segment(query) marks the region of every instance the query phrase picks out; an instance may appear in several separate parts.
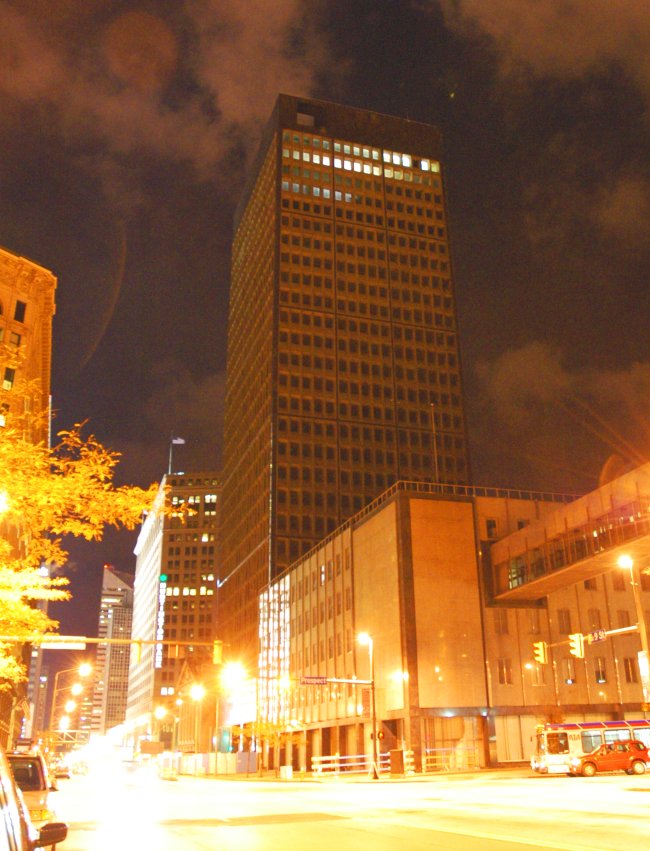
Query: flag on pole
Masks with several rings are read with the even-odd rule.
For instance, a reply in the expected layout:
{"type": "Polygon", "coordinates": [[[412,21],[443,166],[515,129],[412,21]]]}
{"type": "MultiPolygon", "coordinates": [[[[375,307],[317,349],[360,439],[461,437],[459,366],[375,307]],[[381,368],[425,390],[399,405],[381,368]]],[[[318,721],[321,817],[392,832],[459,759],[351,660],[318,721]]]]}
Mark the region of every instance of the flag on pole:
{"type": "Polygon", "coordinates": [[[185,444],[185,440],[180,437],[176,437],[171,434],[170,437],[169,451],[169,455],[168,474],[171,475],[172,471],[172,451],[174,445],[181,445],[185,444]]]}

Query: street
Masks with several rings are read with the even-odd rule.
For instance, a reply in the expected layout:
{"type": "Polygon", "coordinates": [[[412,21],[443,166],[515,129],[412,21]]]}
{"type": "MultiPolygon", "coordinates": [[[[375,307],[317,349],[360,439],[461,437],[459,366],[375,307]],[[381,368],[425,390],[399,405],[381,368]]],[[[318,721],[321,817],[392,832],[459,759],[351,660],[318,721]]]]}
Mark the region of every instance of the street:
{"type": "Polygon", "coordinates": [[[314,780],[221,779],[196,777],[162,780],[153,767],[129,769],[120,766],[62,780],[56,797],[60,817],[71,825],[68,839],[60,848],[64,851],[129,851],[147,848],[156,851],[191,851],[195,849],[228,849],[264,851],[281,848],[347,851],[360,849],[414,851],[528,851],[547,848],[574,851],[635,851],[647,848],[650,831],[650,773],[637,778],[620,774],[591,778],[539,777],[524,769],[398,779],[314,780]]]}

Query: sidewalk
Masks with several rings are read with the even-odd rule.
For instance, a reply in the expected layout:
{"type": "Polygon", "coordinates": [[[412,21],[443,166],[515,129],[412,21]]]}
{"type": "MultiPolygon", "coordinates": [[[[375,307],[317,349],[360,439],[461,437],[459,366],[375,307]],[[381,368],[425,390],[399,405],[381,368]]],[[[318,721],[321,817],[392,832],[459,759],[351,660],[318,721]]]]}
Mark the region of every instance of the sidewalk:
{"type": "MultiPolygon", "coordinates": [[[[532,772],[529,766],[525,765],[510,766],[460,770],[443,772],[392,774],[388,771],[381,773],[378,778],[374,778],[368,773],[360,774],[349,772],[343,772],[328,774],[317,774],[310,772],[293,772],[290,777],[281,777],[279,770],[271,769],[264,772],[210,775],[199,775],[200,779],[208,779],[239,782],[244,781],[273,782],[288,784],[313,783],[317,784],[352,783],[404,783],[461,780],[488,774],[502,774],[509,777],[516,776],[530,776],[532,772]]],[[[190,777],[196,775],[179,775],[179,778],[190,777]]]]}

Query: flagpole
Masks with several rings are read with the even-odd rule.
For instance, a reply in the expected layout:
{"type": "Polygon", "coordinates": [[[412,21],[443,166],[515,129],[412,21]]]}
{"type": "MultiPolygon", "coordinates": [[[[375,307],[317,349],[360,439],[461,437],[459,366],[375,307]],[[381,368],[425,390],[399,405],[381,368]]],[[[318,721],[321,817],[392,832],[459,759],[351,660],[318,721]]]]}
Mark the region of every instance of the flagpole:
{"type": "Polygon", "coordinates": [[[173,432],[170,437],[169,455],[168,468],[168,475],[172,475],[172,458],[173,448],[174,444],[182,445],[185,444],[185,439],[179,437],[175,437],[173,432]]]}

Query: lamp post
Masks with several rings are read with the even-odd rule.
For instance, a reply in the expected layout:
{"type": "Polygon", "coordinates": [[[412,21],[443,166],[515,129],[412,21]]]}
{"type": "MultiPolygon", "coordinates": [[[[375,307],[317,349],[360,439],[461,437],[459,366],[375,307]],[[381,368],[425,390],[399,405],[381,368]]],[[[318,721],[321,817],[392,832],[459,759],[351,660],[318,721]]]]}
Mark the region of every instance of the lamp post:
{"type": "Polygon", "coordinates": [[[630,580],[632,587],[637,619],[637,627],[640,637],[641,651],[638,655],[639,667],[643,696],[644,710],[644,718],[647,710],[647,706],[650,702],[650,656],[647,630],[640,592],[640,578],[638,572],[635,568],[633,559],[628,555],[621,555],[617,562],[618,566],[624,569],[630,569],[630,580]]]}
{"type": "Polygon", "coordinates": [[[190,693],[190,697],[195,703],[195,729],[194,733],[195,745],[195,751],[198,755],[200,751],[200,723],[201,703],[205,695],[205,689],[203,685],[196,683],[191,686],[190,693]]]}
{"type": "MultiPolygon", "coordinates": [[[[218,690],[218,701],[220,693],[226,697],[226,701],[230,701],[230,708],[226,713],[226,726],[229,724],[232,728],[233,718],[233,703],[236,705],[241,702],[243,687],[248,678],[248,674],[244,665],[236,661],[230,661],[223,666],[220,677],[220,686],[218,690]]],[[[230,730],[230,748],[232,745],[232,730],[230,730]]],[[[219,736],[219,728],[216,735],[219,736]]]]}
{"type": "Polygon", "coordinates": [[[69,686],[58,688],[59,677],[65,674],[75,672],[82,678],[89,676],[93,669],[90,663],[85,662],[77,666],[57,671],[54,678],[52,701],[50,712],[50,729],[52,729],[56,713],[57,701],[57,696],[60,691],[70,690],[73,695],[77,695],[83,690],[83,686],[79,683],[75,683],[69,686]]]}
{"type": "Polygon", "coordinates": [[[178,729],[181,718],[181,709],[183,702],[181,698],[177,698],[175,702],[175,711],[173,716],[173,720],[172,741],[171,746],[172,754],[176,753],[178,745],[178,729]]]}
{"type": "Polygon", "coordinates": [[[374,780],[379,778],[378,727],[377,723],[376,702],[375,677],[374,656],[374,642],[372,637],[367,633],[361,633],[356,637],[359,643],[368,647],[371,689],[371,720],[373,751],[373,755],[372,776],[374,780]]]}

